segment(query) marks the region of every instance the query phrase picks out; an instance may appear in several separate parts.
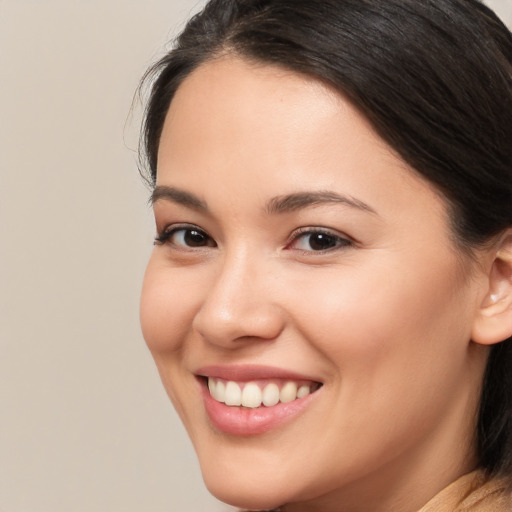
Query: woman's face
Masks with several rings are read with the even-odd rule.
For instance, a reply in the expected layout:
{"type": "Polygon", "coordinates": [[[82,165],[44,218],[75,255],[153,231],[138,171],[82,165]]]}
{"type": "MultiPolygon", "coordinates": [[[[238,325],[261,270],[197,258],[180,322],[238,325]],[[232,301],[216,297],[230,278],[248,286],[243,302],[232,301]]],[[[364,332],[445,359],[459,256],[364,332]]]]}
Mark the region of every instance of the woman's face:
{"type": "Polygon", "coordinates": [[[410,509],[418,499],[418,508],[441,486],[471,467],[475,410],[485,358],[484,350],[469,342],[473,320],[481,295],[481,282],[452,242],[443,200],[428,184],[412,172],[347,101],[324,83],[279,68],[226,58],[203,64],[183,82],[172,102],[164,126],[159,151],[157,186],[153,195],[158,238],[145,275],[141,309],[142,328],[165,387],[187,429],[198,454],[206,484],[221,500],[254,510],[288,504],[286,510],[339,510],[340,503],[364,505],[362,510],[410,509]],[[405,509],[399,493],[405,493],[405,509]]]}

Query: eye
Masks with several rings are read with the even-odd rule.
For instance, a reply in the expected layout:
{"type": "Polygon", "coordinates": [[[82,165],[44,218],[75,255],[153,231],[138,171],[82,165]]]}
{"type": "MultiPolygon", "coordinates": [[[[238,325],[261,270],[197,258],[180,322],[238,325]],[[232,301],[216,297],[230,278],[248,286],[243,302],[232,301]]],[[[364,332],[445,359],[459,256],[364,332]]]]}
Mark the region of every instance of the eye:
{"type": "Polygon", "coordinates": [[[195,226],[171,226],[155,238],[155,244],[161,245],[164,244],[169,244],[173,246],[184,248],[216,247],[215,241],[205,232],[201,229],[195,226]]]}
{"type": "Polygon", "coordinates": [[[291,243],[288,247],[294,249],[307,252],[324,252],[335,249],[352,246],[353,242],[349,238],[341,236],[332,232],[326,230],[306,228],[307,229],[296,234],[291,243]]]}

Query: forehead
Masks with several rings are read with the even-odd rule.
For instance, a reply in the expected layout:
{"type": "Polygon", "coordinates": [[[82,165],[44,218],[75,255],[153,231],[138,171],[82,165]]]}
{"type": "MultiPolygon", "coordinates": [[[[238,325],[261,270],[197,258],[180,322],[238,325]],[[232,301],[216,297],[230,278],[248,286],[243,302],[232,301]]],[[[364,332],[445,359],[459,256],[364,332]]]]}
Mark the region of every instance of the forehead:
{"type": "MultiPolygon", "coordinates": [[[[344,98],[333,88],[316,79],[287,70],[280,67],[226,57],[206,62],[187,77],[178,89],[166,116],[159,151],[159,160],[170,160],[185,156],[191,157],[190,150],[208,152],[211,162],[217,156],[228,153],[234,156],[257,154],[260,167],[267,165],[266,158],[271,156],[272,162],[267,163],[277,166],[292,155],[308,160],[308,151],[314,146],[323,146],[324,153],[332,142],[349,157],[348,147],[359,149],[362,157],[368,146],[379,148],[383,158],[394,155],[393,150],[378,137],[367,120],[344,98]]],[[[405,163],[397,157],[395,162],[405,168],[405,163]]]]}
{"type": "Polygon", "coordinates": [[[341,106],[340,95],[332,88],[313,78],[290,71],[279,66],[264,64],[231,57],[224,57],[205,62],[189,75],[179,87],[172,101],[166,118],[162,140],[172,137],[197,137],[201,135],[194,130],[200,126],[202,136],[209,135],[226,136],[226,145],[234,146],[236,141],[247,135],[245,129],[250,130],[255,143],[269,143],[261,136],[272,130],[279,133],[279,139],[275,141],[282,146],[290,139],[299,135],[306,136],[313,131],[307,129],[313,121],[334,114],[341,106]],[[191,125],[196,127],[192,132],[187,129],[191,125]],[[298,127],[302,127],[302,135],[297,132],[298,127]],[[289,129],[294,124],[293,134],[289,129]],[[310,108],[303,107],[310,104],[310,108]]]}
{"type": "Polygon", "coordinates": [[[194,175],[203,180],[209,173],[217,176],[216,184],[241,181],[250,187],[252,181],[259,187],[264,186],[260,178],[267,173],[272,176],[272,186],[312,187],[322,183],[327,191],[343,176],[347,187],[357,184],[358,191],[370,188],[375,192],[406,183],[425,189],[427,193],[439,199],[433,188],[408,167],[396,152],[379,137],[369,122],[348,100],[332,87],[316,79],[272,65],[250,62],[236,58],[225,57],[204,63],[183,81],[171,103],[164,125],[159,150],[157,182],[161,183],[164,178],[194,180],[194,175]]]}

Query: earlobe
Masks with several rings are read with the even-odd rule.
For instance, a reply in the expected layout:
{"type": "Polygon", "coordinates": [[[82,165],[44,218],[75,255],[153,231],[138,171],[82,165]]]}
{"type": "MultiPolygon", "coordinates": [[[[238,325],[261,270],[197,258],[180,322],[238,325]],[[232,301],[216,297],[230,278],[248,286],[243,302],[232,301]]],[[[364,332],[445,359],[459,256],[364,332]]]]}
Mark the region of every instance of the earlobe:
{"type": "Polygon", "coordinates": [[[488,285],[485,296],[480,306],[474,321],[472,333],[472,340],[477,343],[485,345],[491,345],[503,341],[512,336],[512,228],[505,232],[496,248],[496,253],[491,265],[488,277],[488,285]]]}

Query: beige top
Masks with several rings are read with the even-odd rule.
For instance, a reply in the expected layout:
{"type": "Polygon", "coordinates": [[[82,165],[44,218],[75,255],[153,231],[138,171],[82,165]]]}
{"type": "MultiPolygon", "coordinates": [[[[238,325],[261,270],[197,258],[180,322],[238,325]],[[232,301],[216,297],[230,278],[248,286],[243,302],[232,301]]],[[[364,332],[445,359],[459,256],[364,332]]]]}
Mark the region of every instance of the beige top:
{"type": "MultiPolygon", "coordinates": [[[[510,480],[505,478],[490,478],[486,477],[484,472],[479,469],[461,477],[440,492],[417,512],[512,512],[512,486],[510,480]]],[[[275,509],[267,512],[279,512],[280,509],[275,509]]]]}
{"type": "Polygon", "coordinates": [[[451,484],[438,494],[417,512],[512,512],[512,492],[509,479],[501,478],[488,479],[482,470],[478,470],[463,476],[451,484]]]}

